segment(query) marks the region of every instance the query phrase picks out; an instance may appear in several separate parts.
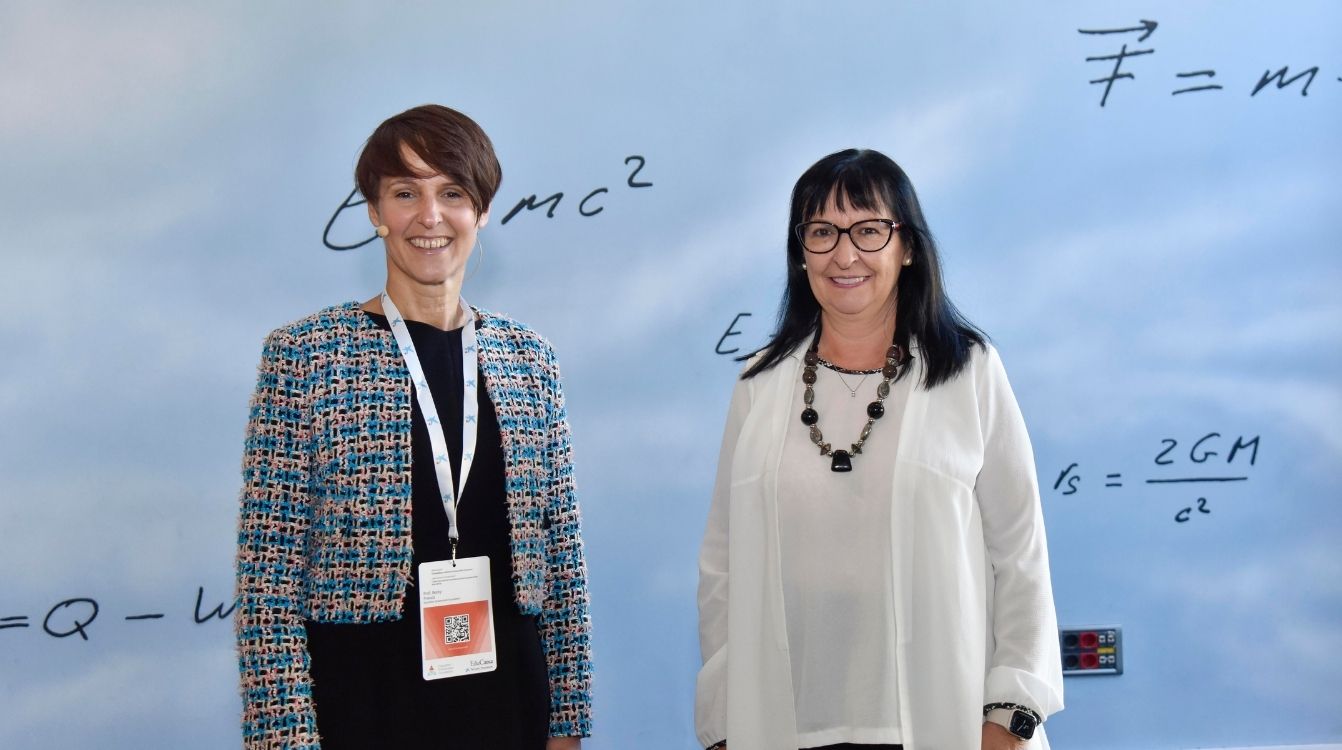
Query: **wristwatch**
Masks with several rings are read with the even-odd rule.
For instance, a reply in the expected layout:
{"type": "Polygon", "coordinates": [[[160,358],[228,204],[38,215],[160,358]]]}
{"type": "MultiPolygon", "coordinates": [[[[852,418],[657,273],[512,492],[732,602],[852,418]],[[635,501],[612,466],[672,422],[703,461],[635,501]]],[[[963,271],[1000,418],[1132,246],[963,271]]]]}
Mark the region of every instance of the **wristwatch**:
{"type": "Polygon", "coordinates": [[[984,709],[985,718],[1004,727],[1012,734],[1021,739],[1027,740],[1032,738],[1041,720],[1037,713],[1028,707],[1012,703],[999,703],[985,704],[984,709]]]}

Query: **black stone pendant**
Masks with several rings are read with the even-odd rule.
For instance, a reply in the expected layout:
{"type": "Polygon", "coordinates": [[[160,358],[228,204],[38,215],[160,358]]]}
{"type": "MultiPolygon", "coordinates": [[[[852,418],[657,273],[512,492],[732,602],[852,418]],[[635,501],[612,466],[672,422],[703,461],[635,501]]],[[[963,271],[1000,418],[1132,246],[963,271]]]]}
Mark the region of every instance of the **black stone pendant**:
{"type": "Polygon", "coordinates": [[[840,473],[852,471],[852,466],[850,456],[848,452],[844,450],[835,450],[832,455],[832,460],[831,471],[840,473]]]}

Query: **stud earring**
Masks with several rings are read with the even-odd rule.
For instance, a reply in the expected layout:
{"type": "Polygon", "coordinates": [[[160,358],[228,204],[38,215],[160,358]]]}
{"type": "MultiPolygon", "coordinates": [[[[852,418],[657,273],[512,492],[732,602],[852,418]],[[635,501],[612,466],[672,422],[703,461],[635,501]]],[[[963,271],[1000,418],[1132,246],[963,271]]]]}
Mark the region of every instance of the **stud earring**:
{"type": "Polygon", "coordinates": [[[804,271],[807,270],[807,266],[804,262],[799,265],[800,269],[804,271]]]}
{"type": "Polygon", "coordinates": [[[375,230],[378,237],[383,238],[387,237],[389,234],[389,228],[385,225],[378,225],[375,230]]]}
{"type": "Polygon", "coordinates": [[[907,256],[902,263],[903,266],[907,267],[912,265],[912,256],[907,256]]]}

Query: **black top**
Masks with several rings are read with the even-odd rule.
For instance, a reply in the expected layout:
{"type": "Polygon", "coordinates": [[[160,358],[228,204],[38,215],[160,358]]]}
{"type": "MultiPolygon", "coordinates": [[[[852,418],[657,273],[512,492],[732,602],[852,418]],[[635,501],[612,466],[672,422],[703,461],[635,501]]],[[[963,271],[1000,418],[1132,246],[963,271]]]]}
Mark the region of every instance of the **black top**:
{"type": "MultiPolygon", "coordinates": [[[[418,585],[407,588],[400,621],[365,624],[306,623],[317,722],[323,750],[380,747],[468,750],[542,750],[548,735],[549,699],[547,668],[535,617],[520,614],[516,604],[501,441],[496,413],[480,378],[477,450],[458,507],[458,557],[489,556],[498,661],[496,671],[430,681],[422,679],[418,585]]],[[[406,321],[443,425],[455,484],[459,482],[463,391],[461,329],[443,331],[428,324],[406,321]]],[[[412,409],[412,579],[417,577],[419,563],[451,558],[447,518],[439,494],[427,427],[416,397],[412,409]]],[[[367,313],[380,328],[391,330],[385,316],[367,313]]]]}

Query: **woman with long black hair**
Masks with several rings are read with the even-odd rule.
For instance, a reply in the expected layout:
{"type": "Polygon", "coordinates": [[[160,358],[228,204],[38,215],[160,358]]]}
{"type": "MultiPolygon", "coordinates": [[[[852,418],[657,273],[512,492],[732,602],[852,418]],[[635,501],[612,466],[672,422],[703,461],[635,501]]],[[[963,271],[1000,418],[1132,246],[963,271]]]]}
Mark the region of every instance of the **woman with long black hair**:
{"type": "Polygon", "coordinates": [[[802,175],[793,192],[787,251],[787,281],[776,333],[765,347],[751,356],[732,397],[700,563],[700,634],[704,663],[697,682],[696,730],[704,746],[749,750],[862,746],[927,750],[1047,748],[1040,723],[1062,707],[1062,680],[1044,530],[1030,440],[997,352],[945,296],[936,249],[911,183],[897,164],[874,150],[846,150],[823,158],[802,175]]]}

